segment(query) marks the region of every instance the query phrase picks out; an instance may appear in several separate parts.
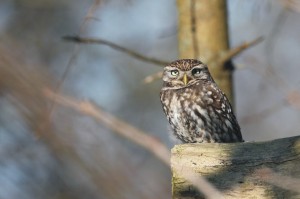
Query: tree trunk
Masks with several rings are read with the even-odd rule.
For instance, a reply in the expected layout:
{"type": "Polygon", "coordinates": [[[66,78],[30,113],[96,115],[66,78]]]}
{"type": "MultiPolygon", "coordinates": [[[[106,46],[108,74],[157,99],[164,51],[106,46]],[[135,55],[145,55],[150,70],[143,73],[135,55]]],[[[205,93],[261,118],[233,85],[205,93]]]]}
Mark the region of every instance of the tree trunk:
{"type": "Polygon", "coordinates": [[[179,28],[178,32],[179,46],[179,58],[196,58],[207,64],[213,77],[219,86],[226,94],[230,101],[232,102],[232,84],[231,73],[218,63],[218,58],[222,53],[227,51],[229,47],[228,42],[227,19],[227,13],[226,0],[177,0],[179,16],[179,28]]]}
{"type": "MultiPolygon", "coordinates": [[[[258,174],[257,170],[265,167],[269,168],[283,176],[291,176],[296,178],[300,178],[300,136],[296,137],[286,138],[264,142],[254,142],[227,144],[215,144],[209,143],[176,145],[172,150],[171,164],[172,172],[173,199],[178,199],[203,198],[199,192],[183,177],[183,172],[191,172],[196,176],[204,176],[224,194],[225,198],[241,198],[245,199],[249,198],[264,198],[268,199],[275,198],[300,198],[299,190],[295,184],[297,193],[280,188],[265,182],[261,181],[263,174],[258,174]]],[[[273,184],[283,183],[285,185],[291,186],[291,182],[284,181],[283,177],[278,180],[278,176],[273,184]]]]}

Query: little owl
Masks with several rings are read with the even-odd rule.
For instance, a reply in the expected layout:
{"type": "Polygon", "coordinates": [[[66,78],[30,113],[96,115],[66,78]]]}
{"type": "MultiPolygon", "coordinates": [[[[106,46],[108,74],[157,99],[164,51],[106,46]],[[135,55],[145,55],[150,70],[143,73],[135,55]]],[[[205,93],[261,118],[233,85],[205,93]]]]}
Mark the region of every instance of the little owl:
{"type": "Polygon", "coordinates": [[[216,142],[220,143],[237,142],[244,142],[241,134],[239,125],[233,112],[230,104],[224,93],[220,90],[211,76],[206,65],[200,61],[192,59],[183,59],[172,62],[172,63],[164,67],[163,78],[163,86],[161,90],[160,96],[163,108],[175,136],[184,143],[189,143],[216,142]]]}

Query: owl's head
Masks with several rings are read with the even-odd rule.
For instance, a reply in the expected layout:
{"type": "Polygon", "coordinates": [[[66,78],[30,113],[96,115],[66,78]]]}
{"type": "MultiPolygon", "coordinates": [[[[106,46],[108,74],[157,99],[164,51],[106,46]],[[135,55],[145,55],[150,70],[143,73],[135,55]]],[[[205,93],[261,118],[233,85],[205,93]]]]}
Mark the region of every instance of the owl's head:
{"type": "Polygon", "coordinates": [[[191,59],[180,59],[182,60],[177,60],[169,64],[170,65],[165,66],[163,74],[164,87],[175,88],[173,89],[185,87],[195,84],[196,82],[203,81],[213,81],[213,80],[208,70],[207,66],[200,61],[199,60],[191,59]]]}

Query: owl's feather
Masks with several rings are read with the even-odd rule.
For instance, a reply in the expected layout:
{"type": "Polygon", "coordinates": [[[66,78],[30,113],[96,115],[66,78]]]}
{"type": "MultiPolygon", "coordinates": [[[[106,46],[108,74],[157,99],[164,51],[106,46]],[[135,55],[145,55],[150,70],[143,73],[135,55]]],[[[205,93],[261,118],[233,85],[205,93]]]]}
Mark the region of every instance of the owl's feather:
{"type": "Polygon", "coordinates": [[[215,142],[242,142],[243,140],[237,120],[232,111],[232,108],[226,96],[217,86],[212,77],[211,77],[207,68],[202,62],[195,60],[186,60],[178,60],[165,67],[164,76],[164,85],[161,91],[161,100],[163,108],[175,136],[183,142],[188,143],[215,142]],[[185,85],[182,84],[181,79],[182,74],[189,74],[189,84],[185,85]],[[167,73],[174,68],[179,71],[177,77],[172,77],[167,73]],[[202,72],[194,76],[192,70],[196,68],[202,72]]]}

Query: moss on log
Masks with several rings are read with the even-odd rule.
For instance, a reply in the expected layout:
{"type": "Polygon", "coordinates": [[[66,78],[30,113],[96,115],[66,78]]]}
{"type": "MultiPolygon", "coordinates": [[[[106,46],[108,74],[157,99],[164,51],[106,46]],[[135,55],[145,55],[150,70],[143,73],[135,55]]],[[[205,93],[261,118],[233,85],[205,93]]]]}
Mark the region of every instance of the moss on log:
{"type": "Polygon", "coordinates": [[[295,192],[284,189],[260,180],[254,173],[259,169],[266,167],[270,168],[274,171],[284,176],[291,176],[295,178],[300,178],[300,136],[262,142],[255,142],[224,144],[212,144],[208,143],[198,144],[188,144],[176,145],[172,150],[171,164],[172,170],[172,177],[173,199],[177,199],[204,198],[183,176],[182,172],[188,169],[196,176],[203,176],[224,194],[225,198],[300,198],[300,194],[295,192]]]}

